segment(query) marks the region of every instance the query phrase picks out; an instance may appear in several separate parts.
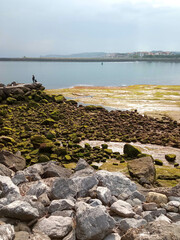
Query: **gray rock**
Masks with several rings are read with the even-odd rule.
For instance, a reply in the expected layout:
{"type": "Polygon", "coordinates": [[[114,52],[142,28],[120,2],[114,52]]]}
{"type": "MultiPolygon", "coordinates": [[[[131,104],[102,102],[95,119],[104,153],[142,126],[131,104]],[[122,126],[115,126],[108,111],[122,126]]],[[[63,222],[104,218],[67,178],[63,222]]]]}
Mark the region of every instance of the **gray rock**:
{"type": "Polygon", "coordinates": [[[12,177],[14,174],[14,172],[8,168],[3,164],[0,163],[0,174],[1,176],[5,176],[12,177]]]}
{"type": "Polygon", "coordinates": [[[180,197],[169,196],[168,199],[170,201],[176,201],[180,202],[180,197]]]}
{"type": "Polygon", "coordinates": [[[38,183],[33,184],[27,192],[26,194],[29,195],[35,195],[37,198],[44,193],[46,193],[50,192],[50,190],[47,185],[42,182],[38,182],[38,183]]]}
{"type": "Polygon", "coordinates": [[[39,217],[39,214],[37,209],[32,207],[29,203],[19,200],[17,200],[7,205],[0,209],[0,213],[2,216],[9,217],[17,218],[17,219],[26,221],[31,220],[32,220],[39,217]]]}
{"type": "Polygon", "coordinates": [[[132,208],[132,206],[128,203],[124,201],[120,200],[118,200],[118,201],[112,204],[110,208],[111,211],[117,214],[122,217],[127,217],[125,218],[129,217],[130,218],[134,216],[135,214],[135,213],[132,208]]]}
{"type": "Polygon", "coordinates": [[[169,212],[165,215],[174,222],[176,222],[180,221],[180,214],[179,213],[169,212]]]}
{"type": "Polygon", "coordinates": [[[52,213],[56,211],[71,210],[73,209],[75,205],[73,201],[68,199],[62,199],[58,200],[53,200],[50,205],[49,208],[49,213],[52,213]]]}
{"type": "Polygon", "coordinates": [[[69,178],[71,176],[72,172],[70,169],[67,169],[58,165],[56,162],[50,162],[46,163],[43,167],[43,170],[44,172],[42,177],[45,178],[54,177],[69,178]]]}
{"type": "Polygon", "coordinates": [[[133,200],[129,199],[125,201],[130,204],[130,205],[134,207],[135,206],[142,206],[142,202],[137,198],[138,199],[134,198],[133,200]]]}
{"type": "Polygon", "coordinates": [[[72,179],[75,184],[76,184],[77,188],[77,197],[84,197],[88,196],[89,192],[90,188],[91,189],[98,184],[98,181],[94,175],[91,176],[75,177],[72,178],[72,179]]]}
{"type": "Polygon", "coordinates": [[[70,177],[72,178],[81,177],[85,177],[93,175],[95,172],[95,170],[93,168],[89,167],[86,168],[78,171],[77,171],[70,177]]]}
{"type": "Polygon", "coordinates": [[[76,212],[76,235],[79,240],[102,240],[107,234],[111,232],[115,225],[115,222],[113,218],[109,216],[109,215],[106,211],[105,207],[102,206],[92,207],[87,204],[83,202],[80,202],[76,204],[77,211],[76,212]]]}
{"type": "Polygon", "coordinates": [[[6,176],[0,176],[0,188],[2,191],[2,196],[7,196],[9,193],[15,195],[19,195],[20,193],[19,188],[11,181],[10,177],[6,176]]]}
{"type": "Polygon", "coordinates": [[[73,210],[65,210],[61,211],[56,211],[51,214],[51,216],[58,216],[67,217],[71,217],[71,218],[75,216],[73,215],[75,215],[73,210]]]}
{"type": "Polygon", "coordinates": [[[89,202],[90,206],[95,207],[103,204],[102,203],[99,199],[90,199],[89,202]]]}
{"type": "Polygon", "coordinates": [[[138,220],[133,218],[124,218],[126,219],[122,219],[119,224],[119,228],[123,234],[124,233],[127,232],[128,229],[133,228],[137,228],[146,224],[147,224],[147,221],[143,219],[138,220]]]}
{"type": "Polygon", "coordinates": [[[130,161],[128,161],[128,165],[127,165],[129,172],[130,176],[131,176],[140,180],[143,179],[144,179],[150,183],[148,184],[150,184],[154,183],[156,176],[156,172],[154,164],[154,161],[152,157],[150,156],[146,156],[148,157],[137,158],[139,159],[134,159],[130,161]]]}
{"type": "Polygon", "coordinates": [[[42,164],[35,164],[29,167],[24,170],[25,175],[28,180],[31,181],[41,180],[41,174],[42,176],[44,172],[42,164]]]}
{"type": "Polygon", "coordinates": [[[99,187],[101,186],[97,187],[97,197],[101,200],[104,205],[109,205],[111,201],[112,198],[110,190],[106,187],[99,187]]]}
{"type": "Polygon", "coordinates": [[[166,204],[162,206],[167,210],[167,211],[172,212],[178,213],[180,205],[180,202],[178,201],[171,201],[166,204]]]}
{"type": "Polygon", "coordinates": [[[0,239],[3,240],[11,240],[13,239],[15,235],[14,228],[12,225],[8,224],[2,224],[4,225],[0,225],[0,239]]]}
{"type": "Polygon", "coordinates": [[[155,219],[155,221],[165,221],[169,223],[173,222],[166,216],[162,214],[160,216],[155,219]]]}
{"type": "Polygon", "coordinates": [[[26,178],[24,171],[20,171],[16,172],[12,179],[12,181],[15,185],[19,185],[20,184],[28,181],[26,178]]]}
{"type": "Polygon", "coordinates": [[[71,179],[62,178],[58,178],[58,179],[54,181],[52,188],[51,195],[52,199],[56,199],[73,198],[77,195],[77,186],[73,180],[71,179]]]}
{"type": "Polygon", "coordinates": [[[146,211],[152,211],[157,210],[157,204],[152,202],[153,203],[143,203],[143,210],[146,211]]]}
{"type": "Polygon", "coordinates": [[[103,239],[104,240],[121,240],[121,238],[119,234],[117,233],[112,233],[110,234],[103,239]]]}
{"type": "Polygon", "coordinates": [[[90,168],[90,166],[84,159],[80,158],[74,170],[75,172],[86,168],[90,168]]]}
{"type": "Polygon", "coordinates": [[[16,232],[15,235],[15,239],[13,240],[23,240],[21,239],[25,240],[29,240],[30,234],[28,232],[24,231],[18,231],[20,232],[16,232]]]}
{"type": "Polygon", "coordinates": [[[105,187],[107,187],[111,192],[111,194],[117,197],[122,193],[122,192],[127,194],[129,197],[135,190],[136,192],[136,184],[119,172],[110,172],[103,170],[101,170],[95,173],[96,176],[99,181],[99,185],[105,187]]]}
{"type": "Polygon", "coordinates": [[[142,216],[147,222],[151,222],[155,220],[155,218],[159,217],[162,213],[164,215],[166,214],[166,210],[162,208],[160,208],[154,211],[148,211],[142,212],[142,216]]]}
{"type": "MultiPolygon", "coordinates": [[[[130,199],[134,200],[132,199],[136,198],[138,199],[142,202],[145,202],[145,196],[138,191],[137,190],[135,191],[130,195],[130,199]]],[[[122,198],[122,200],[123,200],[123,199],[122,198]]]]}
{"type": "Polygon", "coordinates": [[[170,201],[166,204],[172,206],[173,206],[178,208],[180,206],[180,202],[178,201],[170,201]]]}
{"type": "Polygon", "coordinates": [[[8,167],[9,168],[13,169],[14,171],[23,170],[26,166],[26,161],[23,157],[19,157],[12,153],[8,151],[2,151],[4,150],[0,151],[0,163],[1,163],[8,167]]]}
{"type": "Polygon", "coordinates": [[[62,239],[70,233],[72,229],[72,219],[69,217],[53,216],[48,217],[50,218],[43,218],[38,221],[34,228],[34,230],[38,230],[44,233],[50,237],[50,238],[55,239],[62,239]]]}
{"type": "Polygon", "coordinates": [[[47,194],[48,193],[44,193],[42,194],[38,197],[38,201],[42,203],[45,207],[50,205],[50,203],[51,203],[49,198],[47,194]]]}

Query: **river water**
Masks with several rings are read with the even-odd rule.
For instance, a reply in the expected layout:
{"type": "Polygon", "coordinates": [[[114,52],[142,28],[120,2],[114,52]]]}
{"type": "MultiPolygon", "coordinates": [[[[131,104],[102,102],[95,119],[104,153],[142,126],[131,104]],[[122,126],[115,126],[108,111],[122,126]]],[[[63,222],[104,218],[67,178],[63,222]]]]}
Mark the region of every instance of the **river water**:
{"type": "Polygon", "coordinates": [[[170,85],[180,85],[180,63],[168,62],[106,62],[102,64],[98,62],[19,62],[11,61],[13,62],[0,61],[0,82],[6,84],[10,83],[14,81],[21,83],[30,83],[32,80],[32,75],[34,74],[37,80],[43,84],[47,89],[65,88],[79,85],[102,86],[124,86],[140,84],[170,85]]]}

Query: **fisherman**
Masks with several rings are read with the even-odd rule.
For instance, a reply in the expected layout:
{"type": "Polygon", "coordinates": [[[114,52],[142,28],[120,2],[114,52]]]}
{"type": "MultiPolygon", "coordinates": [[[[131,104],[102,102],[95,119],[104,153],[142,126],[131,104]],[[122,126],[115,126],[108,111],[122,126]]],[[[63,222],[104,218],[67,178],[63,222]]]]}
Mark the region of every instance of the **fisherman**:
{"type": "Polygon", "coordinates": [[[32,77],[33,85],[35,82],[35,76],[33,74],[32,77]]]}

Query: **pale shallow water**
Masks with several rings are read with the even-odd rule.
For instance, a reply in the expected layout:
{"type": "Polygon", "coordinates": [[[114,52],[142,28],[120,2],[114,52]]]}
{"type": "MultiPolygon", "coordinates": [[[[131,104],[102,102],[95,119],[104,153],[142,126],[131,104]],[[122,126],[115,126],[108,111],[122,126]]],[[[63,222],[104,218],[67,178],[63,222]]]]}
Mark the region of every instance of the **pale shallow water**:
{"type": "MultiPolygon", "coordinates": [[[[180,149],[175,148],[166,146],[167,147],[163,146],[151,144],[142,144],[138,142],[136,143],[129,143],[132,144],[134,146],[138,147],[142,152],[143,153],[153,155],[151,156],[155,159],[158,159],[163,161],[164,165],[171,165],[166,161],[165,156],[167,154],[175,154],[176,156],[176,162],[180,164],[180,149]]],[[[126,143],[124,142],[111,142],[97,141],[93,141],[85,140],[80,143],[81,146],[84,146],[85,143],[89,143],[92,147],[97,146],[102,146],[100,145],[104,143],[108,144],[108,148],[113,150],[113,152],[120,152],[120,154],[123,154],[123,148],[126,143]]]]}

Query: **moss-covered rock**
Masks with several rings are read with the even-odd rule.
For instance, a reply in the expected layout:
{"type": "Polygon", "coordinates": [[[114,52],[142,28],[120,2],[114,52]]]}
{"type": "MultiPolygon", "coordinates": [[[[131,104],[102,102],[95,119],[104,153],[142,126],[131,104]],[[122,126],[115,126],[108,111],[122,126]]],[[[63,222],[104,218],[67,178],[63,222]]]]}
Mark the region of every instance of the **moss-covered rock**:
{"type": "Polygon", "coordinates": [[[41,143],[39,147],[39,152],[42,153],[46,152],[47,153],[52,153],[52,149],[56,146],[51,142],[46,142],[48,143],[41,143]]]}
{"type": "Polygon", "coordinates": [[[108,144],[103,144],[101,145],[102,149],[107,149],[108,148],[108,144]]]}
{"type": "Polygon", "coordinates": [[[56,123],[55,120],[51,119],[52,118],[48,118],[44,120],[44,122],[43,120],[41,124],[43,125],[47,125],[51,126],[56,123]]]}
{"type": "Polygon", "coordinates": [[[49,131],[46,135],[47,139],[50,139],[51,140],[56,138],[56,132],[53,130],[49,131]]]}
{"type": "Polygon", "coordinates": [[[15,143],[15,141],[12,137],[4,136],[0,136],[0,143],[5,144],[5,145],[11,143],[15,143]]]}
{"type": "Polygon", "coordinates": [[[176,155],[174,154],[166,154],[165,157],[166,160],[170,162],[174,162],[176,158],[176,155]]]}
{"type": "Polygon", "coordinates": [[[109,155],[111,155],[113,153],[112,149],[104,149],[104,152],[108,154],[109,155]]]}
{"type": "Polygon", "coordinates": [[[48,142],[48,139],[43,135],[35,135],[30,138],[31,142],[35,148],[37,148],[41,145],[39,144],[46,143],[48,142]]]}
{"type": "Polygon", "coordinates": [[[136,158],[140,153],[141,155],[141,151],[136,147],[130,144],[125,144],[124,147],[124,154],[125,154],[129,157],[136,158]]]}
{"type": "Polygon", "coordinates": [[[63,95],[58,95],[54,97],[55,101],[55,102],[60,103],[62,103],[65,99],[63,95]]]}
{"type": "Polygon", "coordinates": [[[70,161],[71,160],[71,156],[69,155],[65,155],[65,160],[70,161]]]}
{"type": "Polygon", "coordinates": [[[175,180],[180,179],[180,170],[177,168],[172,167],[168,166],[156,166],[156,173],[157,179],[166,180],[175,180]]]}
{"type": "Polygon", "coordinates": [[[156,166],[157,165],[162,166],[163,165],[163,161],[158,159],[155,159],[154,161],[156,166]]]}
{"type": "Polygon", "coordinates": [[[39,162],[46,162],[50,161],[50,159],[47,155],[41,154],[41,156],[40,154],[38,158],[39,162]]]}
{"type": "Polygon", "coordinates": [[[8,104],[13,104],[17,102],[17,99],[16,99],[12,97],[8,97],[6,100],[8,104]]]}

